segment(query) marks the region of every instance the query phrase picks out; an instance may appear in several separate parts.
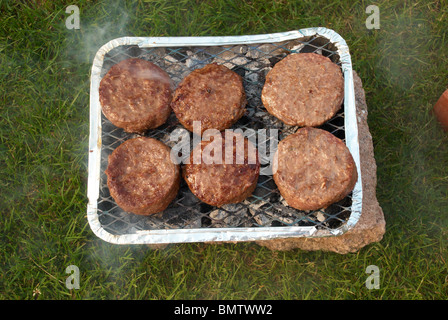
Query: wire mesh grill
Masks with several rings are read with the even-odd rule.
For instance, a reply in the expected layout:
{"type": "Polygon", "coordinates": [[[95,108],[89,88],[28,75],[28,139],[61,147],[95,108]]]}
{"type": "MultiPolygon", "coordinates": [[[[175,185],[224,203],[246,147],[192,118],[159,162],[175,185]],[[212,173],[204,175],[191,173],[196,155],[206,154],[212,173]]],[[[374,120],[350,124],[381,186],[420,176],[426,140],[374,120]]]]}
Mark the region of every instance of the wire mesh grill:
{"type": "MultiPolygon", "coordinates": [[[[335,229],[340,227],[349,219],[351,212],[352,194],[324,209],[313,211],[302,211],[289,207],[281,196],[271,175],[260,175],[256,189],[250,197],[240,203],[225,205],[219,208],[203,203],[193,195],[183,180],[178,195],[165,211],[149,216],[141,216],[123,211],[115,202],[108,190],[106,176],[104,172],[107,167],[108,156],[123,142],[139,135],[127,133],[113,125],[102,114],[101,123],[102,127],[101,170],[98,206],[98,218],[103,228],[110,233],[116,235],[131,234],[140,231],[170,229],[199,228],[224,228],[294,226],[313,226],[319,229],[335,229]]],[[[166,71],[176,85],[193,70],[214,62],[224,65],[242,76],[248,102],[246,115],[233,125],[232,129],[239,128],[243,130],[278,129],[278,136],[266,135],[266,141],[257,141],[268,146],[267,154],[275,152],[269,149],[270,139],[281,140],[299,128],[286,125],[267,112],[261,101],[261,93],[266,75],[276,63],[290,53],[313,52],[329,57],[336,64],[341,65],[335,45],[322,36],[315,36],[276,43],[267,43],[251,45],[210,46],[192,47],[165,47],[143,48],[133,45],[114,48],[105,55],[101,76],[105,75],[111,66],[125,59],[132,58],[139,58],[151,61],[166,71]]],[[[173,142],[169,140],[172,132],[183,128],[172,113],[167,122],[159,128],[146,132],[144,136],[155,138],[173,147],[173,142]]],[[[345,141],[344,116],[344,105],[341,109],[331,120],[319,127],[328,131],[345,141]]],[[[261,159],[262,165],[269,165],[267,159],[261,159]]]]}

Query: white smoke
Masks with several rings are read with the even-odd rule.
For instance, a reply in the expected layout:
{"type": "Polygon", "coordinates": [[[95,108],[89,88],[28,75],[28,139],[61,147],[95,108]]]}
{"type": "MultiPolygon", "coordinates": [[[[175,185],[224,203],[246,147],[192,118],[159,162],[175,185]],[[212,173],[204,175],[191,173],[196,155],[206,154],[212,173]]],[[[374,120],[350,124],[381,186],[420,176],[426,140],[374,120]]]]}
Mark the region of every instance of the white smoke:
{"type": "MultiPolygon", "coordinates": [[[[80,29],[67,29],[67,56],[75,61],[79,63],[86,63],[91,64],[96,53],[102,46],[112,39],[124,36],[129,36],[127,29],[130,17],[126,9],[120,1],[108,1],[104,8],[86,8],[80,7],[80,29]]],[[[68,13],[66,18],[69,18],[68,13]]]]}

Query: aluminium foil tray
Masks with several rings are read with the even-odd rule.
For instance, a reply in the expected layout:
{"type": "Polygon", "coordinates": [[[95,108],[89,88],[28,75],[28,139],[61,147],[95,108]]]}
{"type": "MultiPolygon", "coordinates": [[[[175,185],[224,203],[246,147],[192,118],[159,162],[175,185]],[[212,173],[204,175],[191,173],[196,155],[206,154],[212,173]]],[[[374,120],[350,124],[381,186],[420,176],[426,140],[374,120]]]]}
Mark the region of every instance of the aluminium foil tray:
{"type": "MultiPolygon", "coordinates": [[[[319,27],[272,34],[208,37],[125,37],[112,40],[100,48],[94,58],[91,72],[90,95],[90,120],[87,218],[92,231],[100,238],[113,244],[155,244],[226,241],[230,242],[264,240],[279,238],[304,237],[324,237],[339,236],[353,228],[359,220],[362,208],[362,189],[358,137],[351,57],[345,40],[333,30],[319,27]],[[217,208],[202,203],[192,195],[185,183],[181,185],[178,196],[164,212],[149,216],[140,216],[125,212],[117,206],[108,191],[104,170],[107,166],[107,157],[121,143],[136,136],[113,126],[102,114],[99,99],[99,85],[102,78],[113,64],[131,57],[146,59],[158,65],[168,73],[176,85],[191,71],[212,62],[222,63],[242,76],[248,101],[248,114],[235,124],[232,129],[239,128],[256,130],[273,128],[280,132],[277,142],[299,128],[285,125],[267,113],[262,104],[260,95],[266,73],[286,55],[294,52],[313,52],[327,56],[341,67],[345,83],[345,94],[343,106],[336,116],[321,127],[343,140],[352,154],[358,170],[358,180],[351,194],[343,200],[324,209],[311,212],[298,211],[287,206],[280,195],[270,174],[261,175],[253,195],[241,203],[217,208]]],[[[169,136],[176,130],[182,130],[173,113],[165,125],[143,134],[170,144],[169,136]]]]}

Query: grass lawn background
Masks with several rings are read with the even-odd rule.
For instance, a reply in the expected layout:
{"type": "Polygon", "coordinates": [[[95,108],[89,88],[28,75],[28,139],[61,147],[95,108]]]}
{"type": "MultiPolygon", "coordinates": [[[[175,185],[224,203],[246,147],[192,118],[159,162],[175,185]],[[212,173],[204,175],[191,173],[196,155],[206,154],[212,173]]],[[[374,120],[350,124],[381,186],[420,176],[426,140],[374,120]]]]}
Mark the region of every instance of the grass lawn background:
{"type": "Polygon", "coordinates": [[[448,1],[234,1],[73,1],[0,1],[0,210],[0,299],[448,299],[448,137],[439,127],[429,111],[448,85],[448,1]],[[377,196],[386,218],[387,230],[382,242],[372,244],[355,253],[343,255],[333,253],[293,251],[276,253],[252,243],[230,244],[183,244],[170,246],[163,250],[151,250],[146,245],[118,246],[101,241],[91,231],[86,218],[86,193],[89,122],[89,75],[93,56],[104,43],[121,36],[208,36],[271,33],[320,26],[332,29],[345,38],[350,48],[354,68],[363,81],[369,110],[368,121],[373,138],[378,171],[377,196]],[[65,27],[66,7],[75,3],[80,9],[80,30],[70,30],[65,27]],[[368,30],[365,25],[367,17],[366,6],[376,4],[380,10],[380,30],[368,30]],[[380,289],[366,289],[366,267],[374,264],[380,268],[380,289]],[[77,265],[80,271],[80,290],[70,290],[65,287],[68,265],[77,265]]]}

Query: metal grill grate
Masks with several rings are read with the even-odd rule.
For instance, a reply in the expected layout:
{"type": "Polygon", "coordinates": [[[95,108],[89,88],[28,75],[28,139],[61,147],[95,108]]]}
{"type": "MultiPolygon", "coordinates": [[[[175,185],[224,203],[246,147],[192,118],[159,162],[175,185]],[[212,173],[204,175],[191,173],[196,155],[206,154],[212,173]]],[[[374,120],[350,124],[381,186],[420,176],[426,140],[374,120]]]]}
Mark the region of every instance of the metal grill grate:
{"type": "MultiPolygon", "coordinates": [[[[149,216],[140,216],[125,212],[118,207],[109,193],[104,172],[107,166],[108,155],[125,140],[138,136],[127,133],[113,125],[102,115],[101,120],[101,173],[97,215],[102,227],[108,232],[115,235],[132,234],[147,230],[213,228],[269,227],[284,226],[314,226],[318,229],[337,229],[349,219],[351,213],[352,193],[341,201],[321,210],[313,211],[299,211],[288,206],[279,193],[271,175],[260,175],[257,187],[252,195],[241,203],[228,205],[218,208],[203,203],[194,196],[183,180],[177,197],[164,212],[149,216]]],[[[106,54],[101,72],[101,78],[105,75],[111,66],[125,59],[132,58],[140,58],[153,62],[167,72],[176,85],[193,70],[214,62],[225,65],[242,76],[247,97],[247,113],[231,128],[250,129],[278,129],[279,140],[296,131],[297,127],[285,125],[266,111],[261,101],[261,92],[267,72],[279,61],[290,53],[314,52],[328,57],[341,67],[340,59],[336,46],[324,37],[316,35],[310,37],[275,43],[267,43],[251,45],[209,46],[191,47],[165,47],[143,48],[133,45],[120,46],[113,49],[106,54]]],[[[173,113],[162,127],[147,132],[145,136],[156,138],[172,147],[174,143],[169,140],[171,131],[182,128],[173,113]]],[[[319,127],[330,132],[345,141],[344,117],[343,106],[333,119],[319,127]]]]}

